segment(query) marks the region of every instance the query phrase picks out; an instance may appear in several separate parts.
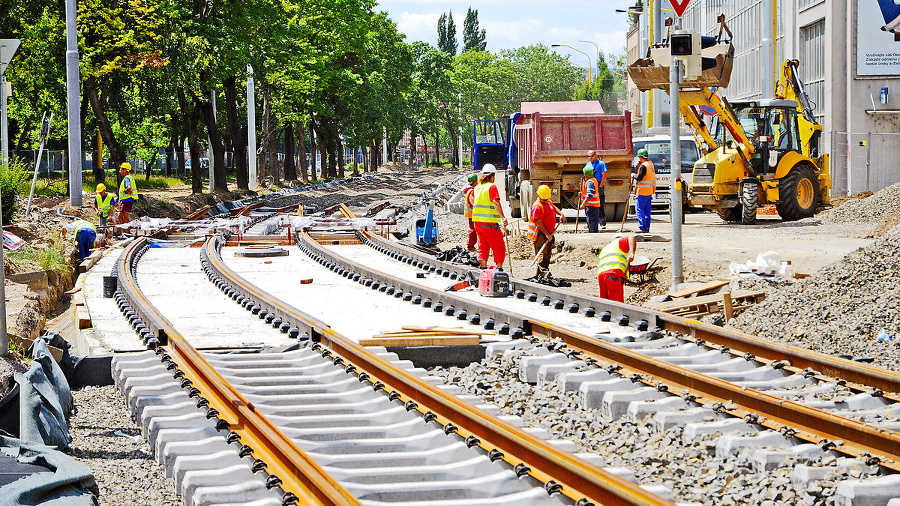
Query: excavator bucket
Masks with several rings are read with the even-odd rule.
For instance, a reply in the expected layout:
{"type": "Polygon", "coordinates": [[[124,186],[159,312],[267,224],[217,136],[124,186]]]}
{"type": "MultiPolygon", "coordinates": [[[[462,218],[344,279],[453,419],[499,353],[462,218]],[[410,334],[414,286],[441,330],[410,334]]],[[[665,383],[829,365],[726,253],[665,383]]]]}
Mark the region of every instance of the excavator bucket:
{"type": "MultiPolygon", "coordinates": [[[[716,43],[709,47],[703,48],[701,52],[705,68],[699,78],[691,79],[685,79],[679,88],[689,89],[709,87],[727,87],[730,81],[734,59],[734,48],[731,42],[731,33],[724,21],[724,15],[720,15],[718,19],[718,34],[716,38],[716,43]]],[[[628,74],[638,89],[645,91],[655,88],[664,90],[668,93],[670,82],[670,69],[671,53],[669,43],[665,43],[653,46],[648,50],[647,57],[638,60],[628,66],[628,74]]],[[[669,39],[667,26],[666,40],[669,39]]]]}

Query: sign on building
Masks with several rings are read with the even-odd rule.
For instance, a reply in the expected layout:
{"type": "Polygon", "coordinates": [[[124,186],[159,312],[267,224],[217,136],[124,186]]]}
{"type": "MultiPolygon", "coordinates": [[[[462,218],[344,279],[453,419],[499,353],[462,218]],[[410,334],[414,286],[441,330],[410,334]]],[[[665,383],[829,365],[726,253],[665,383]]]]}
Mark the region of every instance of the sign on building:
{"type": "Polygon", "coordinates": [[[900,30],[900,6],[893,0],[857,0],[858,6],[857,17],[858,21],[857,32],[857,75],[900,75],[900,43],[895,36],[900,30]]]}

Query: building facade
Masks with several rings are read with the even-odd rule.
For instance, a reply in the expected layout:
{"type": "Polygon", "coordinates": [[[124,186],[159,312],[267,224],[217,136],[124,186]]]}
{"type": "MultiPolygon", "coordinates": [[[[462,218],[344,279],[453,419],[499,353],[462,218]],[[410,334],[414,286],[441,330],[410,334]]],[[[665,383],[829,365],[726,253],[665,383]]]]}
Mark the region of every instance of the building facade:
{"type": "MultiPolygon", "coordinates": [[[[900,14],[900,6],[893,0],[692,0],[682,18],[682,27],[699,31],[705,35],[714,35],[717,15],[724,14],[734,36],[735,60],[730,86],[719,93],[733,100],[771,97],[784,59],[799,59],[800,77],[815,108],[814,114],[823,127],[823,148],[830,156],[833,196],[879,190],[900,180],[900,110],[900,35],[882,29],[900,14]]],[[[640,32],[652,24],[652,2],[657,0],[650,0],[642,18],[640,32]]],[[[661,117],[660,107],[668,111],[668,101],[657,105],[655,115],[661,117]]],[[[642,50],[634,53],[642,56],[647,44],[641,44],[642,50]]],[[[649,109],[640,109],[648,111],[642,118],[653,116],[649,109]]],[[[629,90],[629,108],[634,105],[629,90]]],[[[631,62],[632,52],[629,45],[628,56],[631,62]]]]}

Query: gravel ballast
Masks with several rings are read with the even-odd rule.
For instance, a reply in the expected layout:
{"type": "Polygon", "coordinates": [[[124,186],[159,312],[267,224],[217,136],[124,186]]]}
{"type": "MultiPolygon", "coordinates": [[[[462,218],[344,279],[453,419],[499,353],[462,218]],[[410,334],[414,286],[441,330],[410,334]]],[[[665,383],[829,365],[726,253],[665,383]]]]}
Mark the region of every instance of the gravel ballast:
{"type": "Polygon", "coordinates": [[[173,480],[165,478],[163,470],[152,457],[147,441],[140,435],[140,430],[132,420],[121,393],[113,386],[87,387],[73,392],[77,412],[70,420],[71,449],[69,454],[90,469],[100,490],[99,504],[117,505],[132,504],[174,506],[182,504],[180,498],[175,492],[173,480]]]}

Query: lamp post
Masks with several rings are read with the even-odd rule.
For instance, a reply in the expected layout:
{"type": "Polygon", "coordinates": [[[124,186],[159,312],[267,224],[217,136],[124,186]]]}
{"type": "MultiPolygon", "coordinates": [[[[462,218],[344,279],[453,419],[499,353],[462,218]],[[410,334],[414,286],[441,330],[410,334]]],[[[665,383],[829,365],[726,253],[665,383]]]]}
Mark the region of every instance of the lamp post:
{"type": "Polygon", "coordinates": [[[566,47],[583,55],[587,58],[589,63],[588,74],[588,78],[589,84],[593,82],[591,69],[592,67],[592,60],[588,54],[578,49],[566,44],[552,44],[550,48],[562,47],[566,47]]]}
{"type": "Polygon", "coordinates": [[[598,73],[598,75],[600,71],[599,66],[599,62],[600,54],[599,47],[596,43],[592,41],[581,40],[578,42],[583,43],[588,43],[594,45],[595,49],[595,60],[597,61],[597,65],[598,73]]]}

